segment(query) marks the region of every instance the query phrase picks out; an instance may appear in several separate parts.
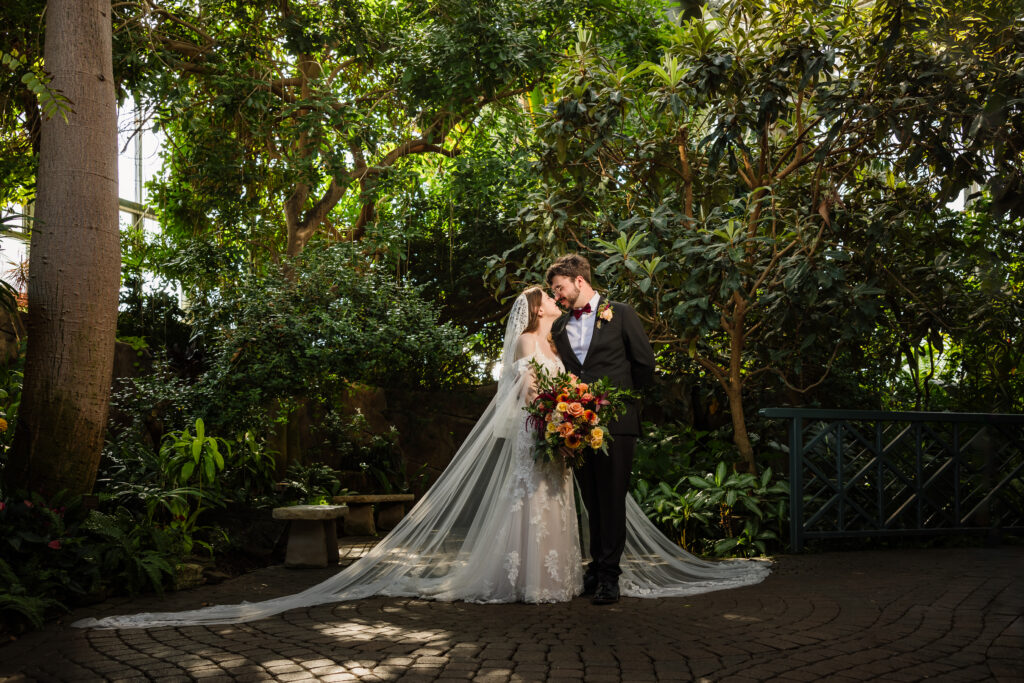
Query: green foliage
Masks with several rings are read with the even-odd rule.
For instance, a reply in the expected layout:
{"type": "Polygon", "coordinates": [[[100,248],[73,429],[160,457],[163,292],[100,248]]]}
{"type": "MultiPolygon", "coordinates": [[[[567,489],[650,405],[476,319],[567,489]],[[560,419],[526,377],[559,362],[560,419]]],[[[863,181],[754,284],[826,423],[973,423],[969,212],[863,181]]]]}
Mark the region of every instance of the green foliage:
{"type": "Polygon", "coordinates": [[[4,3],[0,12],[0,57],[4,62],[0,67],[0,206],[22,205],[34,192],[40,126],[42,119],[40,100],[21,80],[31,73],[41,85],[46,79],[42,58],[42,18],[45,0],[27,0],[18,3],[4,3]]]}
{"type": "MultiPolygon", "coordinates": [[[[257,506],[271,499],[274,481],[274,458],[250,432],[239,434],[233,442],[209,434],[202,419],[195,419],[191,428],[167,431],[156,448],[136,439],[131,429],[123,430],[108,444],[98,483],[105,497],[109,498],[119,510],[124,509],[145,520],[145,528],[164,532],[177,543],[178,554],[187,555],[197,545],[212,552],[214,544],[224,540],[224,534],[214,526],[200,524],[201,519],[209,510],[235,503],[257,506]]],[[[136,541],[126,529],[126,541],[136,541]]]]}
{"type": "MultiPolygon", "coordinates": [[[[194,435],[189,429],[167,432],[160,447],[160,453],[165,481],[168,485],[167,495],[151,499],[160,503],[170,517],[170,528],[180,531],[186,553],[190,552],[194,543],[198,543],[212,550],[210,544],[195,538],[199,516],[209,507],[220,507],[224,505],[224,497],[219,475],[225,468],[226,458],[231,459],[231,446],[221,437],[206,436],[203,419],[196,419],[194,435]]],[[[150,510],[149,515],[152,521],[154,510],[150,510]]]]}
{"type": "Polygon", "coordinates": [[[120,297],[117,334],[119,339],[132,338],[142,339],[150,349],[163,351],[179,367],[184,365],[189,356],[191,331],[184,312],[179,308],[177,296],[172,292],[161,290],[143,293],[143,276],[139,273],[128,273],[124,278],[120,297]]]}
{"type": "Polygon", "coordinates": [[[689,474],[680,478],[673,487],[662,481],[652,488],[646,480],[638,480],[633,494],[649,517],[665,531],[671,531],[683,547],[699,554],[712,554],[719,557],[735,555],[746,556],[768,554],[770,544],[777,547],[785,520],[788,503],[789,487],[785,481],[772,482],[772,469],[767,467],[760,476],[733,471],[729,463],[722,461],[710,472],[701,475],[689,474]]]}
{"type": "Polygon", "coordinates": [[[161,448],[161,454],[166,460],[167,472],[177,484],[184,485],[194,481],[199,487],[215,485],[217,476],[225,467],[225,457],[231,458],[230,445],[220,437],[206,436],[203,420],[198,418],[195,422],[195,435],[188,429],[166,433],[161,448]]]}
{"type": "Polygon", "coordinates": [[[60,494],[48,501],[37,495],[11,494],[0,494],[0,624],[15,632],[31,627],[40,628],[45,620],[76,606],[112,594],[150,590],[162,591],[173,574],[172,564],[181,555],[181,544],[176,531],[157,528],[139,521],[139,516],[121,507],[109,516],[94,510],[86,512],[79,499],[70,499],[60,494]]]}
{"type": "Polygon", "coordinates": [[[0,461],[0,473],[2,473],[8,450],[12,444],[17,422],[17,417],[21,399],[23,380],[24,354],[20,354],[17,362],[11,366],[0,368],[0,421],[0,461]]]}
{"type": "Polygon", "coordinates": [[[50,80],[47,74],[40,69],[31,67],[22,58],[0,50],[0,63],[8,69],[13,74],[20,76],[20,82],[34,95],[40,106],[45,117],[50,118],[58,114],[67,122],[67,115],[71,110],[70,101],[61,93],[52,89],[49,85],[50,80]]]}
{"type": "Polygon", "coordinates": [[[442,318],[467,327],[472,331],[491,328],[485,337],[501,339],[500,324],[494,323],[507,309],[481,284],[480,259],[518,245],[518,236],[506,228],[539,180],[533,171],[530,151],[524,142],[533,138],[533,117],[516,106],[485,110],[475,127],[461,139],[457,158],[436,160],[424,157],[409,160],[380,181],[379,191],[389,199],[378,202],[375,224],[368,227],[364,242],[380,250],[398,273],[423,286],[424,298],[442,304],[442,318]]]}
{"type": "Polygon", "coordinates": [[[403,457],[398,444],[399,434],[393,426],[381,434],[372,430],[364,414],[359,410],[347,415],[331,408],[320,423],[319,428],[325,436],[324,451],[319,457],[326,459],[339,470],[359,471],[375,484],[375,489],[383,493],[408,492],[410,484],[403,457]]]}
{"type": "Polygon", "coordinates": [[[342,488],[338,479],[337,474],[331,467],[321,463],[313,463],[309,465],[303,465],[299,463],[293,463],[288,468],[286,477],[279,485],[278,495],[282,505],[305,504],[317,505],[322,504],[331,504],[333,497],[349,493],[348,489],[342,488]]]}
{"type": "Polygon", "coordinates": [[[451,324],[439,324],[436,306],[423,301],[415,287],[399,283],[379,268],[361,261],[356,250],[340,243],[329,247],[308,249],[287,269],[280,269],[264,278],[250,278],[213,305],[195,308],[206,346],[211,349],[211,367],[196,386],[196,407],[211,426],[266,428],[268,412],[275,403],[286,409],[298,396],[330,406],[352,381],[374,386],[403,388],[450,386],[468,380],[472,367],[462,332],[451,324]]]}
{"type": "Polygon", "coordinates": [[[266,496],[270,494],[272,484],[276,478],[276,463],[273,452],[249,430],[236,438],[234,450],[235,455],[225,469],[218,481],[227,501],[248,506],[259,507],[266,496]]]}
{"type": "Polygon", "coordinates": [[[0,617],[10,628],[19,629],[27,622],[38,628],[46,617],[65,609],[67,601],[87,595],[99,577],[81,562],[82,539],[75,534],[75,510],[67,520],[67,501],[59,497],[48,503],[37,495],[17,499],[0,495],[0,572],[6,580],[0,584],[0,617]]]}
{"type": "Polygon", "coordinates": [[[138,96],[168,140],[162,178],[151,187],[164,226],[163,268],[200,289],[211,289],[241,272],[258,273],[284,253],[295,256],[312,237],[360,239],[377,225],[376,206],[389,204],[388,176],[394,172],[416,178],[422,167],[406,161],[418,155],[433,159],[453,156],[483,108],[509,100],[526,83],[541,76],[564,45],[564,26],[589,3],[554,0],[498,0],[483,5],[467,0],[451,0],[428,6],[415,0],[384,3],[310,0],[202,3],[166,0],[155,13],[144,2],[115,4],[115,74],[126,89],[138,96]],[[171,263],[183,249],[194,252],[193,263],[209,257],[231,267],[190,272],[171,263]]]}
{"type": "Polygon", "coordinates": [[[88,550],[88,559],[94,563],[96,569],[108,584],[115,585],[133,595],[145,591],[152,590],[162,594],[165,586],[173,582],[174,568],[169,560],[178,556],[180,552],[179,540],[176,532],[148,525],[140,525],[136,516],[124,507],[119,507],[110,515],[92,509],[81,527],[95,537],[88,550]]]}
{"type": "MultiPolygon", "coordinates": [[[[635,497],[651,520],[669,536],[693,553],[718,556],[738,556],[763,555],[780,547],[785,523],[788,518],[788,483],[774,480],[771,468],[766,468],[759,476],[735,471],[738,459],[735,446],[719,433],[696,430],[684,424],[662,424],[644,423],[644,436],[638,440],[633,466],[631,486],[635,497]]],[[[776,445],[768,444],[767,449],[774,450],[776,445]]],[[[760,440],[752,434],[755,444],[760,440]]]]}
{"type": "Polygon", "coordinates": [[[67,608],[57,600],[41,595],[33,595],[34,586],[26,586],[22,577],[17,574],[5,560],[0,559],[0,583],[6,587],[0,590],[0,618],[7,624],[23,621],[35,628],[42,628],[45,616],[56,610],[66,610],[67,608]]]}
{"type": "Polygon", "coordinates": [[[643,437],[638,439],[633,462],[632,475],[633,487],[641,480],[656,481],[677,478],[682,472],[695,471],[703,472],[714,467],[719,462],[733,458],[735,453],[734,446],[719,433],[699,430],[682,423],[665,422],[661,423],[644,422],[643,427],[643,437]]]}
{"type": "Polygon", "coordinates": [[[1019,333],[1005,327],[1018,309],[1020,241],[990,225],[980,231],[976,219],[989,207],[995,216],[1014,207],[1021,160],[1006,150],[1021,148],[1020,129],[1012,106],[1024,93],[1019,71],[1020,29],[997,3],[981,1],[954,8],[935,2],[739,2],[706,7],[703,15],[664,27],[657,58],[632,62],[603,47],[601,34],[584,28],[556,71],[551,103],[538,128],[537,167],[544,182],[519,214],[521,243],[491,261],[489,279],[501,293],[514,291],[517,280],[537,276],[553,256],[570,250],[587,253],[611,296],[630,300],[647,324],[663,371],[694,373],[727,395],[738,449],[753,469],[754,451],[743,434],[752,392],[760,401],[865,405],[894,392],[903,359],[950,335],[964,346],[989,345],[976,333],[975,314],[1005,331],[1005,347],[1021,348],[1019,333]],[[992,200],[957,213],[944,205],[973,182],[992,200]],[[989,99],[962,85],[981,82],[989,99]],[[997,243],[1006,265],[985,252],[997,243]]]}

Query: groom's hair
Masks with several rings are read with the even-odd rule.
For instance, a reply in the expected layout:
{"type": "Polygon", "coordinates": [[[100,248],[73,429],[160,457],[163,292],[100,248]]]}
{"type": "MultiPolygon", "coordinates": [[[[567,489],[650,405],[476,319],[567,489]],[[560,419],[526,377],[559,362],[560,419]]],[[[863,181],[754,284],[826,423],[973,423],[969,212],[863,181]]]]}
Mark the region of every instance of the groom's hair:
{"type": "Polygon", "coordinates": [[[581,276],[589,285],[591,282],[591,267],[589,261],[584,257],[578,254],[573,253],[564,255],[555,260],[546,271],[546,279],[549,285],[555,276],[563,276],[575,281],[577,276],[581,276]]]}

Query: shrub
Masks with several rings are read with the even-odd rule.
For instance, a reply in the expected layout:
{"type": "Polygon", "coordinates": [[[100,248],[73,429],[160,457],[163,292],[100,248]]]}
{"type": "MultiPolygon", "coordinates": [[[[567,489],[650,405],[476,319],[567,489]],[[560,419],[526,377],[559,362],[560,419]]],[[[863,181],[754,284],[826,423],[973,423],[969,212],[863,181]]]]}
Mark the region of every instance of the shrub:
{"type": "Polygon", "coordinates": [[[172,565],[180,555],[181,542],[177,532],[149,526],[128,510],[121,508],[110,515],[84,509],[79,498],[71,499],[59,494],[48,501],[37,495],[12,495],[0,498],[0,626],[16,633],[31,627],[41,627],[45,620],[78,605],[121,592],[135,593],[145,590],[163,590],[173,576],[172,565]]]}
{"type": "Polygon", "coordinates": [[[773,471],[768,467],[759,476],[733,471],[740,459],[734,445],[719,433],[695,430],[684,424],[662,426],[645,423],[645,435],[638,441],[633,470],[633,494],[650,519],[670,537],[691,552],[719,556],[764,554],[780,544],[788,509],[788,482],[773,479],[773,471]]]}
{"type": "Polygon", "coordinates": [[[768,467],[759,477],[749,473],[733,472],[726,462],[720,462],[713,472],[701,476],[685,475],[672,487],[663,482],[652,488],[643,480],[638,482],[634,495],[649,517],[664,530],[673,532],[683,547],[693,552],[718,556],[737,555],[746,556],[767,554],[770,543],[779,543],[786,516],[789,488],[786,482],[772,482],[772,470],[768,467]]]}

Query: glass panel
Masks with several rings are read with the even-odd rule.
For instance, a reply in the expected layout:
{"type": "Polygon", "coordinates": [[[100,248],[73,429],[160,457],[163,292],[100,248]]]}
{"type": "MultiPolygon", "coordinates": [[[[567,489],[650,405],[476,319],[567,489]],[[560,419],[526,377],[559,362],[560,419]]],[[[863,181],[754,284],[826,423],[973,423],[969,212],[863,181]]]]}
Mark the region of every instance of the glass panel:
{"type": "Polygon", "coordinates": [[[161,132],[154,133],[147,123],[141,132],[142,153],[141,158],[141,164],[143,185],[142,190],[142,203],[149,202],[149,192],[144,183],[151,180],[158,174],[162,164],[160,153],[165,135],[161,132]]]}
{"type": "Polygon", "coordinates": [[[137,181],[139,157],[137,147],[136,123],[134,107],[127,100],[118,113],[118,155],[119,197],[135,202],[139,202],[140,198],[137,186],[137,181]]]}

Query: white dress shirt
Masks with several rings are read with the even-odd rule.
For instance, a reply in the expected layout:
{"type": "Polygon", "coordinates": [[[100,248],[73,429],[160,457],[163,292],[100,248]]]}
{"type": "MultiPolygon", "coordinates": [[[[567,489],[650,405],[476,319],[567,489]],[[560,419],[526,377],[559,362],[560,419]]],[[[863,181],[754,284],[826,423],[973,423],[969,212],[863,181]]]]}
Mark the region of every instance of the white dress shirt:
{"type": "Polygon", "coordinates": [[[600,295],[595,293],[589,302],[591,309],[590,313],[585,313],[577,319],[571,314],[566,327],[566,333],[571,347],[582,366],[585,360],[592,338],[596,320],[596,311],[600,295]]]}

